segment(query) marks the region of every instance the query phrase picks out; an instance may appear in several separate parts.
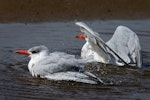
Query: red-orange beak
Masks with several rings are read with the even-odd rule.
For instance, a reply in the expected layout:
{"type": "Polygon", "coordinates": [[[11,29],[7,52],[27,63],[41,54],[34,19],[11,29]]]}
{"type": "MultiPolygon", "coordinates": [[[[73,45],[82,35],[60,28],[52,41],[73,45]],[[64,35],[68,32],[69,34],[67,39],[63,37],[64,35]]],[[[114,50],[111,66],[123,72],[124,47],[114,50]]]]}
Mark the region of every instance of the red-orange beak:
{"type": "Polygon", "coordinates": [[[80,34],[75,37],[83,40],[85,40],[85,35],[84,34],[80,34]]]}
{"type": "Polygon", "coordinates": [[[30,54],[27,50],[17,50],[15,53],[21,54],[27,56],[31,55],[30,54]]]}

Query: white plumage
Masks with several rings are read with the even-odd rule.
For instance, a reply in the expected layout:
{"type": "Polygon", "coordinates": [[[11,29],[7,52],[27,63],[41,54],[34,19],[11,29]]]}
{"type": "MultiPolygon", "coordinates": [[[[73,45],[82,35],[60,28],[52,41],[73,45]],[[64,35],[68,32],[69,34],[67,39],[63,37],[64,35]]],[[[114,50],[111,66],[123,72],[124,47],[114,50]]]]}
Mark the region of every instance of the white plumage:
{"type": "Polygon", "coordinates": [[[91,73],[86,71],[83,66],[84,63],[86,63],[86,61],[81,59],[76,59],[74,55],[70,55],[65,53],[59,52],[49,53],[49,51],[47,47],[43,46],[37,46],[32,48],[28,50],[19,50],[15,53],[17,53],[29,56],[32,59],[29,61],[28,68],[29,70],[32,75],[32,76],[37,77],[46,78],[50,80],[60,80],[73,81],[86,83],[95,84],[102,83],[102,80],[101,80],[91,73]]]}
{"type": "Polygon", "coordinates": [[[84,23],[82,22],[76,22],[76,25],[80,27],[81,32],[83,32],[86,38],[85,37],[86,42],[82,48],[81,55],[82,58],[87,58],[89,57],[94,59],[95,61],[105,63],[110,63],[121,66],[125,65],[136,66],[140,68],[141,67],[142,67],[141,53],[141,49],[138,36],[133,31],[128,28],[124,26],[118,26],[114,34],[111,39],[107,42],[106,43],[102,40],[97,32],[95,32],[84,23]]]}

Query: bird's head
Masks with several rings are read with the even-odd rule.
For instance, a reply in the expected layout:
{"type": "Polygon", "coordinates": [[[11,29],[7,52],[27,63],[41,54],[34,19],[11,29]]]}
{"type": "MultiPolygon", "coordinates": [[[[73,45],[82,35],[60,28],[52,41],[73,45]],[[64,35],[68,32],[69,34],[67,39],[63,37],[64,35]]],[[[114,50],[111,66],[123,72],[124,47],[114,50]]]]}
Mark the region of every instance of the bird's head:
{"type": "Polygon", "coordinates": [[[89,28],[85,23],[81,22],[76,22],[75,24],[79,27],[81,32],[83,33],[78,35],[77,34],[76,38],[88,41],[88,37],[91,32],[93,32],[92,29],[89,28]]]}
{"type": "Polygon", "coordinates": [[[84,40],[86,39],[86,36],[84,34],[80,34],[76,36],[76,38],[84,40]]]}
{"type": "Polygon", "coordinates": [[[47,47],[42,45],[40,46],[36,46],[31,48],[27,50],[17,50],[15,53],[27,56],[32,58],[35,57],[45,56],[49,54],[49,51],[47,47]]]}

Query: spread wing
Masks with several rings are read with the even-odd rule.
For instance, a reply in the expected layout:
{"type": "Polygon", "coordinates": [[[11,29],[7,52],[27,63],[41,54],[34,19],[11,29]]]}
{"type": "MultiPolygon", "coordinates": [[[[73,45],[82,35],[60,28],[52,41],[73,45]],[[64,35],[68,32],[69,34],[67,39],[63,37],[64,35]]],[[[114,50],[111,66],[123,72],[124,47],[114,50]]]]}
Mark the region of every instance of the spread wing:
{"type": "Polygon", "coordinates": [[[46,78],[50,80],[66,80],[71,81],[82,82],[86,83],[95,84],[102,83],[102,81],[94,75],[91,73],[85,71],[83,66],[81,65],[87,62],[82,61],[82,59],[76,59],[74,55],[70,55],[65,53],[57,52],[53,52],[55,53],[52,53],[48,56],[44,58],[41,62],[37,63],[39,65],[35,65],[34,69],[33,70],[35,75],[33,76],[39,76],[43,78],[46,78]]]}
{"type": "Polygon", "coordinates": [[[84,33],[86,37],[86,41],[88,41],[93,50],[94,51],[101,57],[106,61],[104,62],[109,62],[110,60],[110,58],[105,45],[105,42],[102,40],[97,32],[95,32],[84,23],[82,22],[76,22],[76,25],[80,27],[81,32],[83,32],[84,33]]]}
{"type": "Polygon", "coordinates": [[[92,48],[93,46],[93,51],[97,52],[99,55],[100,56],[107,60],[112,60],[110,61],[114,62],[114,56],[115,58],[115,63],[119,65],[126,64],[126,65],[135,66],[141,67],[142,66],[141,53],[141,48],[139,43],[139,39],[137,35],[131,30],[128,28],[124,26],[118,26],[118,27],[115,32],[112,38],[106,43],[102,40],[97,32],[95,32],[91,29],[85,24],[82,22],[76,22],[76,25],[80,27],[81,32],[85,33],[85,34],[87,38],[86,42],[87,40],[90,44],[92,48]],[[109,57],[110,56],[112,57],[109,57]]]}
{"type": "Polygon", "coordinates": [[[134,67],[136,63],[136,66],[140,67],[142,66],[141,53],[141,49],[138,36],[133,31],[128,28],[124,26],[118,26],[113,36],[112,37],[106,44],[118,54],[123,60],[131,65],[132,64],[134,64],[134,67]]]}
{"type": "Polygon", "coordinates": [[[62,72],[51,74],[44,76],[48,79],[53,80],[62,80],[73,81],[86,83],[93,84],[101,84],[104,82],[102,80],[98,78],[94,75],[88,72],[80,73],[82,72],[74,72],[68,71],[66,72],[62,72]]]}

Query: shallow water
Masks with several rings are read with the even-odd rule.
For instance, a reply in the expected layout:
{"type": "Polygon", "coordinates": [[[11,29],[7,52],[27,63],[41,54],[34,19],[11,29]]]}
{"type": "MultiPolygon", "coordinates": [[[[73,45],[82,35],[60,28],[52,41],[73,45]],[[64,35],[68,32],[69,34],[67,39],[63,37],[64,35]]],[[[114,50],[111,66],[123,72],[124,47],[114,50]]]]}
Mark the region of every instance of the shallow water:
{"type": "Polygon", "coordinates": [[[17,55],[14,52],[15,50],[20,49],[27,49],[34,46],[41,45],[45,45],[49,48],[51,52],[58,51],[64,52],[78,56],[80,56],[80,51],[84,42],[84,41],[76,39],[75,36],[80,33],[79,27],[75,26],[74,21],[70,22],[64,22],[30,23],[28,24],[20,23],[0,24],[0,52],[1,50],[0,57],[0,99],[15,99],[13,100],[20,99],[61,99],[70,100],[77,99],[79,100],[84,99],[88,100],[95,99],[99,100],[100,99],[114,99],[114,100],[118,99],[127,100],[125,99],[131,100],[135,99],[144,100],[148,100],[150,97],[149,92],[150,94],[150,44],[149,46],[150,40],[150,20],[110,20],[102,21],[99,20],[95,21],[87,21],[86,23],[96,31],[100,33],[102,39],[106,41],[109,40],[118,25],[123,25],[127,26],[137,33],[139,37],[142,48],[143,64],[143,68],[139,69],[135,68],[122,67],[118,67],[110,65],[100,64],[101,63],[87,64],[86,66],[90,71],[98,76],[106,82],[112,85],[93,85],[71,82],[58,82],[50,81],[43,79],[33,78],[28,71],[27,66],[29,59],[23,56],[17,55]]]}

